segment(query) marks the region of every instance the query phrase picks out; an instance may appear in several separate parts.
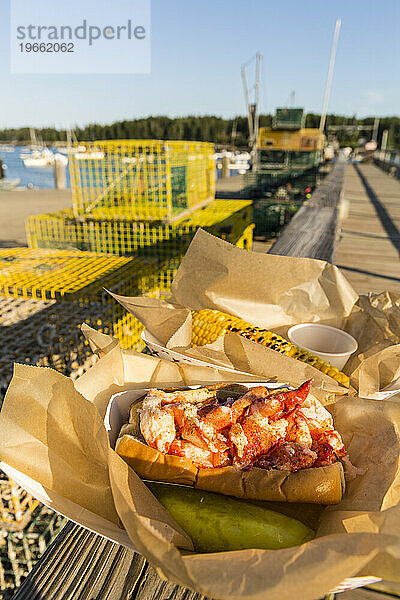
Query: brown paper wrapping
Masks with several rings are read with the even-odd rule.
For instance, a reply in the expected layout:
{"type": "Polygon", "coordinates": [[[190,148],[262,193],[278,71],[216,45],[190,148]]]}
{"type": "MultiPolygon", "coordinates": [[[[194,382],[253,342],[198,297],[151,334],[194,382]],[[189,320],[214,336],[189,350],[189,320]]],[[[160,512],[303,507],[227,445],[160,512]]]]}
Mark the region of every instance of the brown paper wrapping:
{"type": "MultiPolygon", "coordinates": [[[[253,373],[269,381],[275,381],[289,384],[296,387],[310,378],[314,378],[313,392],[323,404],[329,403],[337,395],[344,394],[348,392],[333,379],[306,363],[284,355],[233,333],[228,333],[217,341],[220,345],[220,358],[222,363],[224,355],[236,370],[253,373]]],[[[198,350],[198,357],[202,356],[201,348],[191,350],[198,350]]]]}
{"type": "Polygon", "coordinates": [[[214,308],[237,315],[262,327],[274,327],[308,321],[336,320],[348,316],[358,296],[337,268],[323,261],[252,253],[237,248],[199,229],[183,260],[171,287],[171,294],[174,301],[182,306],[193,309],[206,308],[214,308]]]}
{"type": "MultiPolygon", "coordinates": [[[[113,528],[124,527],[134,547],[156,567],[160,575],[209,597],[236,600],[288,600],[294,597],[305,600],[321,597],[349,576],[370,575],[400,581],[400,405],[394,399],[377,401],[339,395],[336,383],[311,367],[231,334],[208,351],[214,360],[251,372],[253,376],[169,362],[123,350],[110,338],[104,338],[86,329],[86,334],[101,360],[75,382],[49,369],[17,365],[0,414],[0,459],[43,485],[53,499],[52,507],[80,523],[81,515],[90,511],[92,520],[105,535],[113,528]],[[178,549],[190,547],[190,541],[159,504],[130,467],[110,448],[103,421],[110,396],[123,390],[213,383],[219,381],[257,381],[273,378],[295,385],[315,375],[314,393],[329,407],[358,475],[347,481],[346,495],[340,505],[328,507],[271,503],[272,507],[297,517],[317,529],[317,538],[299,547],[275,551],[255,550],[199,555],[178,549]]],[[[338,269],[321,261],[252,254],[232,247],[201,231],[196,235],[174,282],[172,299],[168,302],[127,298],[122,302],[143,321],[154,336],[173,347],[187,347],[190,340],[190,308],[218,308],[246,318],[258,325],[280,329],[297,322],[318,321],[347,328],[361,344],[350,371],[357,388],[367,392],[388,384],[398,374],[399,304],[392,294],[358,298],[338,269]]]]}
{"type": "Polygon", "coordinates": [[[189,541],[155,500],[134,472],[109,446],[102,420],[110,394],[127,389],[137,389],[155,385],[159,387],[229,380],[233,374],[213,369],[174,364],[114,347],[74,384],[67,378],[49,369],[17,365],[0,417],[0,454],[2,460],[46,485],[49,490],[74,502],[66,512],[67,516],[80,522],[73,506],[90,510],[99,517],[122,523],[137,550],[147,557],[163,576],[210,597],[261,600],[267,596],[273,600],[291,598],[299,595],[298,584],[301,580],[301,597],[305,600],[321,597],[345,578],[361,573],[388,577],[400,581],[400,510],[399,506],[400,492],[399,462],[400,448],[400,406],[390,400],[381,402],[336,396],[328,407],[334,413],[335,425],[342,435],[352,461],[363,473],[349,483],[344,500],[339,505],[326,508],[288,505],[285,510],[279,502],[273,506],[308,522],[319,523],[316,539],[302,546],[277,551],[253,550],[205,555],[186,554],[177,547],[188,547],[189,541]]]}
{"type": "Polygon", "coordinates": [[[258,326],[268,328],[286,337],[290,325],[308,322],[319,322],[344,329],[357,339],[359,348],[342,370],[351,377],[351,385],[364,397],[370,397],[400,377],[400,295],[388,292],[359,297],[337,267],[319,260],[253,253],[235,247],[199,229],[180,266],[171,288],[171,298],[167,300],[114,296],[121,304],[144,324],[150,333],[166,347],[207,362],[267,376],[265,366],[260,369],[261,356],[269,365],[271,374],[290,372],[304,378],[314,376],[323,387],[332,387],[332,379],[324,376],[322,385],[320,372],[310,366],[298,367],[289,364],[290,358],[272,351],[266,353],[249,347],[255,342],[243,343],[229,335],[230,339],[199,348],[189,348],[191,337],[191,319],[190,310],[204,308],[217,309],[240,317],[258,326]],[[250,370],[247,353],[252,354],[250,370]]]}
{"type": "MultiPolygon", "coordinates": [[[[130,298],[112,295],[143,322],[151,333],[162,342],[166,342],[185,322],[189,313],[188,309],[213,308],[239,316],[261,327],[277,328],[303,322],[322,322],[338,326],[349,316],[358,297],[338,268],[324,261],[302,258],[296,258],[249,252],[235,247],[199,229],[182,261],[171,287],[171,297],[169,301],[137,297],[130,298]]],[[[180,343],[175,338],[175,346],[186,346],[186,342],[180,343]]]]}

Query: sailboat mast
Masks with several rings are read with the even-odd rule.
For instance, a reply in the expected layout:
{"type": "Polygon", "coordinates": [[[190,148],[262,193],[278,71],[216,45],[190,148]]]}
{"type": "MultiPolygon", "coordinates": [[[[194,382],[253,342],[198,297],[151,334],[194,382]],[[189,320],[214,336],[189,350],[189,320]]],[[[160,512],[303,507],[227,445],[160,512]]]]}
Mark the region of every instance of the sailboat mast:
{"type": "Polygon", "coordinates": [[[250,140],[253,140],[253,122],[250,102],[247,81],[246,71],[246,67],[244,64],[241,69],[242,80],[245,99],[247,110],[248,117],[249,137],[250,140]]]}
{"type": "Polygon", "coordinates": [[[34,146],[38,146],[38,142],[35,130],[33,127],[30,127],[30,133],[31,145],[34,146]]]}
{"type": "Polygon", "coordinates": [[[334,67],[338,40],[341,24],[341,19],[337,19],[336,21],[333,40],[332,46],[326,86],[321,117],[320,121],[319,130],[321,134],[324,132],[326,119],[327,110],[330,93],[331,86],[334,67]]]}
{"type": "Polygon", "coordinates": [[[253,146],[255,146],[257,142],[258,133],[259,125],[259,113],[258,109],[259,99],[259,93],[261,74],[261,65],[262,55],[258,52],[256,57],[257,63],[256,72],[255,95],[255,100],[253,112],[254,127],[253,136],[253,146]]]}
{"type": "MultiPolygon", "coordinates": [[[[252,86],[252,91],[254,87],[254,103],[250,103],[250,97],[246,72],[246,64],[242,65],[241,70],[242,80],[248,118],[249,134],[249,143],[252,148],[256,145],[259,125],[258,105],[259,101],[259,94],[261,74],[261,65],[262,55],[258,52],[256,55],[256,78],[254,86],[252,86]]],[[[254,61],[254,57],[249,61],[250,62],[254,61]]]]}

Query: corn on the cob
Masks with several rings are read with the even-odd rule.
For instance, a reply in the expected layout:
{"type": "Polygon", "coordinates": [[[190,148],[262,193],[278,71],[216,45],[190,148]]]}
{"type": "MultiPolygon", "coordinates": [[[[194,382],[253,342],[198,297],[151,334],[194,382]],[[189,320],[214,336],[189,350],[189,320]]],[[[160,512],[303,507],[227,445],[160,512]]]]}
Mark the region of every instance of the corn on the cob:
{"type": "Polygon", "coordinates": [[[217,310],[205,309],[192,311],[192,344],[195,346],[201,346],[213,342],[227,331],[232,331],[244,337],[268,347],[279,352],[307,363],[331,377],[344,386],[349,388],[349,377],[330,364],[297,346],[280,336],[268,330],[252,325],[244,320],[217,310]]]}

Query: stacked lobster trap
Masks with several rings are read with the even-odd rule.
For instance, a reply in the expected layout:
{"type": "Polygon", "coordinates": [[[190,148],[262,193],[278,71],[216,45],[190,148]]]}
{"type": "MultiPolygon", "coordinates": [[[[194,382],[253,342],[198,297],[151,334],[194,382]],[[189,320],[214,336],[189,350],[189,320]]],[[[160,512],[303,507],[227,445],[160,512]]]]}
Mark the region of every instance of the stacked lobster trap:
{"type": "Polygon", "coordinates": [[[201,227],[222,238],[236,245],[243,236],[248,242],[248,248],[251,249],[253,219],[252,214],[252,202],[247,200],[213,200],[208,204],[172,222],[166,223],[142,221],[130,219],[87,217],[83,219],[75,217],[72,208],[52,213],[28,217],[26,225],[28,243],[31,248],[44,248],[73,249],[124,256],[131,255],[151,256],[162,262],[169,258],[184,254],[197,228],[201,227]]]}
{"type": "Polygon", "coordinates": [[[138,257],[118,257],[78,251],[14,248],[0,250],[0,295],[7,299],[15,299],[17,303],[24,298],[30,309],[25,318],[0,322],[2,349],[0,357],[0,387],[5,391],[12,374],[12,362],[18,361],[56,368],[65,374],[79,376],[92,354],[81,334],[80,325],[84,322],[117,338],[122,346],[141,350],[143,346],[140,336],[142,325],[113,300],[106,290],[123,295],[157,295],[159,274],[156,261],[138,257]],[[37,303],[37,311],[32,308],[33,303],[37,303]]]}
{"type": "Polygon", "coordinates": [[[212,200],[215,192],[215,166],[213,158],[213,144],[202,142],[149,140],[116,140],[112,141],[99,141],[87,144],[85,152],[78,152],[70,157],[70,170],[74,217],[121,218],[135,219],[142,221],[169,221],[184,211],[193,209],[212,200]]]}
{"type": "MultiPolygon", "coordinates": [[[[78,150],[70,156],[72,209],[30,217],[26,224],[28,248],[0,249],[0,335],[2,342],[0,357],[0,403],[12,374],[13,361],[52,367],[74,378],[82,374],[96,359],[79,328],[83,322],[118,339],[122,347],[141,351],[144,346],[141,336],[143,326],[105,291],[128,296],[145,295],[156,297],[167,295],[179,265],[198,227],[242,248],[251,249],[253,233],[252,202],[242,200],[215,200],[215,167],[212,144],[196,142],[177,142],[128,140],[87,143],[84,152],[78,150]]],[[[35,501],[4,476],[2,486],[2,527],[0,531],[0,586],[2,590],[18,585],[62,525],[62,519],[35,501]]]]}
{"type": "Polygon", "coordinates": [[[144,140],[115,140],[87,143],[84,152],[75,152],[70,159],[72,208],[54,213],[32,216],[27,221],[26,228],[29,247],[36,249],[70,249],[120,256],[139,256],[156,260],[159,271],[159,291],[165,292],[198,227],[202,227],[214,234],[244,248],[252,248],[252,210],[250,201],[215,200],[215,166],[213,144],[202,142],[144,140]]]}
{"type": "Polygon", "coordinates": [[[113,301],[104,288],[121,295],[146,295],[157,296],[167,294],[180,262],[199,226],[239,247],[250,249],[252,244],[252,209],[250,200],[215,200],[215,169],[212,144],[200,142],[171,142],[148,140],[125,140],[87,143],[84,152],[78,151],[70,156],[72,209],[29,217],[26,224],[29,249],[4,250],[0,256],[0,296],[42,303],[41,309],[12,325],[1,324],[3,337],[6,341],[0,360],[0,386],[5,387],[10,376],[10,363],[17,358],[25,362],[52,366],[68,375],[80,374],[91,353],[80,334],[79,326],[84,320],[96,328],[117,338],[123,347],[142,351],[141,324],[113,301]],[[25,330],[34,343],[22,350],[21,339],[26,339],[25,330]]]}
{"type": "Polygon", "coordinates": [[[4,389],[10,376],[10,364],[15,360],[52,366],[69,375],[79,374],[90,353],[80,333],[79,325],[84,321],[117,338],[124,348],[143,349],[140,324],[113,301],[104,288],[121,295],[162,295],[168,293],[171,282],[198,226],[240,247],[251,249],[252,242],[252,209],[250,200],[215,200],[215,167],[212,144],[201,142],[142,140],[119,140],[87,143],[83,152],[78,149],[70,157],[72,209],[30,217],[26,224],[29,249],[12,249],[0,251],[0,297],[14,299],[15,303],[25,300],[30,309],[25,317],[14,323],[0,319],[3,347],[0,357],[0,386],[4,389]],[[21,341],[29,338],[33,343],[26,345],[21,341]]]}

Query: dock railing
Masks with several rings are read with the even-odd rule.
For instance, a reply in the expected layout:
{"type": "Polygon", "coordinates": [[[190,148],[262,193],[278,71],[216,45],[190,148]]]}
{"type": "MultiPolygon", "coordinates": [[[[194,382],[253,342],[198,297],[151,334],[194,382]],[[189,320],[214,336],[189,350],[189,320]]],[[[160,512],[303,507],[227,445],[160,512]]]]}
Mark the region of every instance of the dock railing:
{"type": "Polygon", "coordinates": [[[346,163],[343,158],[339,158],[331,172],[315,191],[309,200],[305,202],[282,231],[280,236],[270,249],[268,253],[290,256],[314,258],[333,262],[339,230],[339,208],[342,195],[346,163]]]}
{"type": "Polygon", "coordinates": [[[398,179],[400,179],[400,150],[377,150],[373,156],[374,164],[379,167],[387,173],[393,176],[398,179]]]}

